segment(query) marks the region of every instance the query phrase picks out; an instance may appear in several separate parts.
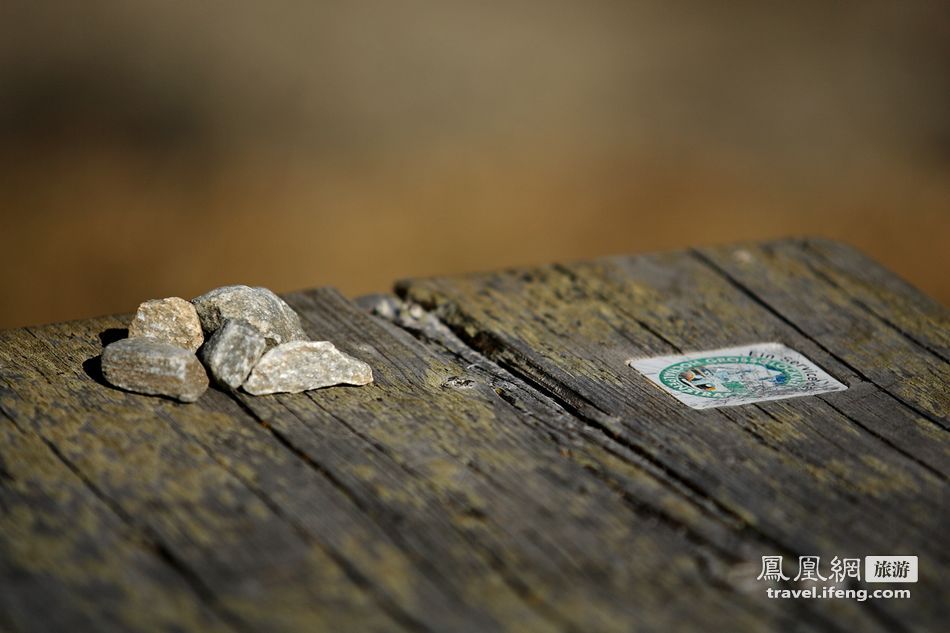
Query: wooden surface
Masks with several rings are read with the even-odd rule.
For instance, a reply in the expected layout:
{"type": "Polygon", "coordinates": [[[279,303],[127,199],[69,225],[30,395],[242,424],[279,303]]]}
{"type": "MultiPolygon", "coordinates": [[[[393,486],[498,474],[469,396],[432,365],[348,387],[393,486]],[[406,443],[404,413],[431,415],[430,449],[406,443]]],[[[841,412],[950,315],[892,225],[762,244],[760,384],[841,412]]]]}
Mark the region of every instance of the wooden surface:
{"type": "Polygon", "coordinates": [[[96,362],[103,341],[119,336],[128,318],[114,317],[0,332],[0,631],[674,631],[678,630],[941,631],[949,615],[947,536],[950,409],[949,312],[856,252],[831,242],[791,240],[399,283],[396,296],[371,296],[352,302],[325,288],[289,295],[312,338],[327,339],[374,366],[374,385],[257,398],[211,390],[193,406],[127,393],[103,385],[96,362]],[[774,340],[800,351],[849,387],[843,392],[704,411],[687,409],[624,364],[629,357],[708,349],[774,340]],[[917,554],[921,574],[909,600],[769,600],[758,576],[762,555],[784,555],[788,574],[799,555],[846,556],[917,554]]]}

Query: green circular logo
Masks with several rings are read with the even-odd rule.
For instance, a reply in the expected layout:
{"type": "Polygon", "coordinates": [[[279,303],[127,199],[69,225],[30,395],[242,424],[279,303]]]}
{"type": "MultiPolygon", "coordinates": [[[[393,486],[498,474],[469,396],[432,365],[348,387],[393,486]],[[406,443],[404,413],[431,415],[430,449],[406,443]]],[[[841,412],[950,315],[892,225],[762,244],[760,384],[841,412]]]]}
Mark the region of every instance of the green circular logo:
{"type": "Polygon", "coordinates": [[[683,361],[668,366],[659,373],[660,381],[671,389],[692,395],[709,398],[722,398],[739,395],[746,396],[767,395],[800,389],[806,380],[805,372],[791,364],[774,358],[747,356],[715,356],[683,361]]]}

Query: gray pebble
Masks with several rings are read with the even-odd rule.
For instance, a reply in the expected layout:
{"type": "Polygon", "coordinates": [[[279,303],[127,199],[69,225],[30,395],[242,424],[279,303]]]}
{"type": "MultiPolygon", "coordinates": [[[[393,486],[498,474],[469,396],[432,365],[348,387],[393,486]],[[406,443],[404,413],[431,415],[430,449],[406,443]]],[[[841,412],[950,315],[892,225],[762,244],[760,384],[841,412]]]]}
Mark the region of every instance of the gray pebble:
{"type": "Polygon", "coordinates": [[[146,394],[167,396],[185,402],[194,402],[205,392],[209,384],[206,371],[193,352],[150,337],[123,339],[110,344],[103,350],[101,361],[103,375],[110,384],[129,391],[146,394]]]}
{"type": "Polygon", "coordinates": [[[296,341],[276,346],[264,354],[243,386],[244,390],[253,395],[260,395],[285,392],[294,393],[340,384],[363,385],[373,381],[372,369],[365,363],[340,352],[331,342],[296,341]]]}
{"type": "Polygon", "coordinates": [[[267,341],[268,345],[277,345],[291,341],[308,339],[302,328],[299,317],[294,310],[273,292],[265,288],[254,288],[242,285],[235,285],[215,289],[192,300],[206,335],[210,335],[220,328],[227,319],[243,319],[260,331],[267,341]]]}
{"type": "Polygon", "coordinates": [[[201,351],[201,358],[211,375],[218,383],[234,389],[240,387],[265,351],[266,341],[259,331],[244,320],[227,320],[210,338],[201,351]]]}
{"type": "Polygon", "coordinates": [[[172,297],[147,301],[141,304],[129,326],[129,338],[151,337],[194,352],[201,346],[204,340],[200,321],[194,306],[182,298],[172,297]]]}

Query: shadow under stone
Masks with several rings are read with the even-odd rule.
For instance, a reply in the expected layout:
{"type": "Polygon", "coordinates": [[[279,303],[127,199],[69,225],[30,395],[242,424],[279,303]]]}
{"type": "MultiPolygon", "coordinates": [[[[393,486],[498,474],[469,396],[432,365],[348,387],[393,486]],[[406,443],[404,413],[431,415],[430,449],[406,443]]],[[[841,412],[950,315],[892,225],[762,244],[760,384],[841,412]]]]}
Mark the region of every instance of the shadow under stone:
{"type": "MultiPolygon", "coordinates": [[[[82,367],[85,374],[99,384],[111,388],[115,388],[105,380],[101,364],[101,354],[83,361],[82,367]]],[[[103,347],[128,337],[128,328],[109,328],[99,333],[98,337],[103,347]]]]}
{"type": "Polygon", "coordinates": [[[97,355],[97,356],[90,358],[83,362],[82,367],[85,373],[98,384],[112,388],[112,387],[105,379],[101,367],[101,355],[97,355]]]}
{"type": "Polygon", "coordinates": [[[103,331],[98,335],[103,347],[107,346],[112,343],[128,337],[128,328],[110,328],[103,331]]]}

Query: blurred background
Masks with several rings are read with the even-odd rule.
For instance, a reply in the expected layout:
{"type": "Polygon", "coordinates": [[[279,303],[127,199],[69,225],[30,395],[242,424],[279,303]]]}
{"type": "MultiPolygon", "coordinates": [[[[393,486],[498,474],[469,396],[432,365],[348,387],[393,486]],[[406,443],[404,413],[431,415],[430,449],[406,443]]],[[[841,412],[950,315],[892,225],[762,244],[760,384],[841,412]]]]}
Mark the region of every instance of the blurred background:
{"type": "Polygon", "coordinates": [[[945,2],[760,2],[515,0],[478,2],[449,0],[208,2],[89,0],[79,3],[3,0],[0,11],[0,328],[133,310],[142,299],[175,295],[188,298],[215,286],[239,282],[286,290],[331,284],[349,295],[389,289],[394,279],[807,233],[841,239],[862,249],[945,304],[950,301],[950,5],[945,2]]]}

